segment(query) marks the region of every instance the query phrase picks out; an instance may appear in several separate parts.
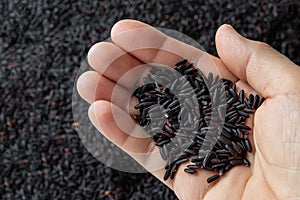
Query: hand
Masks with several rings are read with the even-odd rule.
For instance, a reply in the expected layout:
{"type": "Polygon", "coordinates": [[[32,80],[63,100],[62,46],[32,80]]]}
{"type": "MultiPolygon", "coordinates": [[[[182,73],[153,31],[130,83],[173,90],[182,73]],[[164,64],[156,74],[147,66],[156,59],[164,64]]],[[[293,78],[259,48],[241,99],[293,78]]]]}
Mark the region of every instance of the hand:
{"type": "MultiPolygon", "coordinates": [[[[173,180],[163,181],[164,168],[150,172],[173,190],[179,198],[188,200],[199,199],[300,199],[300,133],[297,133],[300,129],[300,68],[266,44],[249,40],[241,36],[231,27],[223,24],[218,30],[216,36],[216,46],[221,59],[211,56],[222,77],[231,80],[236,83],[239,89],[244,89],[249,93],[258,93],[267,99],[256,112],[253,119],[247,122],[253,124],[253,137],[252,144],[254,151],[247,156],[251,163],[251,167],[237,166],[227,172],[218,182],[207,184],[206,179],[213,173],[200,169],[196,175],[191,175],[184,172],[184,163],[179,169],[173,180]]],[[[124,110],[128,107],[124,104],[131,95],[130,91],[142,72],[137,71],[134,79],[119,80],[122,75],[137,66],[147,63],[159,63],[171,66],[183,58],[169,52],[158,49],[161,45],[176,49],[181,52],[180,56],[187,58],[192,58],[204,52],[169,37],[141,22],[130,20],[123,20],[114,25],[111,32],[113,43],[100,42],[92,47],[88,56],[88,61],[95,71],[85,72],[79,79],[77,84],[78,90],[83,99],[92,104],[89,110],[89,116],[93,124],[111,141],[128,153],[147,169],[147,164],[151,162],[153,158],[142,159],[136,156],[131,152],[151,152],[157,148],[153,145],[152,138],[137,138],[124,133],[121,128],[117,125],[113,116],[113,111],[124,120],[133,121],[124,110]],[[112,98],[112,90],[117,88],[119,98],[112,98]],[[139,28],[148,28],[147,32],[131,31],[139,28]],[[158,48],[140,49],[148,45],[158,48]],[[113,60],[117,55],[122,55],[117,59],[113,60]],[[138,50],[131,51],[134,47],[138,50]],[[108,68],[104,68],[107,64],[108,68]]],[[[130,107],[130,112],[136,112],[130,107]]]]}

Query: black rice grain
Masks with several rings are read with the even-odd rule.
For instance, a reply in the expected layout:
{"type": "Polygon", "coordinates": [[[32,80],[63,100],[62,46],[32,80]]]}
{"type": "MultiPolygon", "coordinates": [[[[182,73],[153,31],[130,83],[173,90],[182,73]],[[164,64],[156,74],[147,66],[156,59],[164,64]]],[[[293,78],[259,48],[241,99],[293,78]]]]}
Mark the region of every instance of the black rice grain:
{"type": "Polygon", "coordinates": [[[220,178],[220,176],[221,175],[217,174],[215,175],[214,175],[208,178],[207,181],[209,183],[210,183],[220,178]]]}
{"type": "Polygon", "coordinates": [[[146,129],[153,138],[155,144],[159,147],[162,158],[167,161],[165,168],[166,172],[163,180],[173,179],[180,165],[189,161],[193,163],[188,165],[184,171],[190,174],[194,174],[200,169],[217,172],[219,173],[208,178],[206,182],[210,183],[218,179],[222,175],[236,165],[242,165],[249,166],[250,162],[246,158],[246,152],[252,152],[252,147],[248,139],[248,132],[252,129],[245,124],[245,120],[263,103],[264,99],[259,96],[250,94],[249,97],[245,97],[245,93],[242,89],[237,95],[236,85],[229,80],[221,79],[217,76],[215,78],[211,72],[206,78],[199,69],[196,68],[185,59],[175,64],[174,70],[157,67],[153,67],[145,79],[145,84],[137,88],[133,94],[139,99],[139,103],[134,107],[142,113],[134,118],[137,122],[146,129]],[[222,108],[225,113],[222,113],[222,108]]]}
{"type": "Polygon", "coordinates": [[[189,168],[187,168],[183,170],[185,171],[185,172],[190,174],[194,174],[198,172],[197,171],[193,169],[189,168]]]}

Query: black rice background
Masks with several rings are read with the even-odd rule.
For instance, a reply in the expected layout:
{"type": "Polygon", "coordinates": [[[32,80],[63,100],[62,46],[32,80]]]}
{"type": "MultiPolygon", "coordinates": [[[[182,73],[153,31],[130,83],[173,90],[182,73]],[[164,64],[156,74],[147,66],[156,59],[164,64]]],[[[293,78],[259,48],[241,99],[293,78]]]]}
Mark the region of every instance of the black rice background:
{"type": "Polygon", "coordinates": [[[112,25],[120,19],[128,18],[137,19],[155,26],[174,29],[190,36],[199,42],[210,53],[216,55],[214,36],[217,29],[222,23],[229,23],[244,35],[250,38],[267,42],[298,64],[300,64],[300,22],[299,13],[300,7],[298,1],[251,1],[247,0],[235,1],[228,0],[174,1],[160,1],[148,0],[128,1],[114,0],[110,1],[82,0],[14,0],[1,0],[0,5],[0,199],[157,199],[176,199],[175,195],[166,187],[150,174],[131,174],[117,171],[107,167],[93,158],[83,146],[74,128],[79,125],[73,121],[71,99],[76,74],[81,62],[85,57],[91,45],[108,37],[112,25]]]}

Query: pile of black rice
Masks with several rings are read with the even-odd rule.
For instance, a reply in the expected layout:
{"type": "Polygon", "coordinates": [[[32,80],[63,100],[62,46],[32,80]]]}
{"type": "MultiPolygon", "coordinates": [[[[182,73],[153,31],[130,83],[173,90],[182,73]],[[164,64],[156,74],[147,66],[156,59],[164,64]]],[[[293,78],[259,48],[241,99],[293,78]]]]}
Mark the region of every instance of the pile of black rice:
{"type": "MultiPolygon", "coordinates": [[[[110,29],[118,20],[128,18],[140,20],[155,26],[173,29],[190,36],[197,41],[210,53],[216,55],[214,36],[217,29],[222,23],[229,23],[245,36],[268,43],[300,65],[299,36],[299,11],[300,7],[298,1],[288,0],[269,1],[195,0],[170,1],[158,0],[105,0],[101,1],[89,0],[54,0],[50,1],[38,0],[24,0],[20,1],[0,0],[0,167],[0,199],[140,199],[176,199],[174,193],[150,174],[136,174],[120,172],[106,166],[95,159],[83,146],[74,128],[77,125],[72,118],[71,99],[75,76],[82,60],[86,57],[88,50],[94,43],[104,40],[109,37],[110,29]]],[[[110,152],[108,146],[103,146],[102,151],[113,157],[119,152],[110,152]]],[[[105,144],[109,141],[100,141],[105,144]]],[[[82,109],[82,113],[87,112],[82,109]]]]}
{"type": "Polygon", "coordinates": [[[139,87],[134,91],[133,95],[137,97],[139,101],[135,108],[140,110],[140,114],[134,116],[135,120],[152,136],[155,143],[159,148],[162,158],[167,161],[164,181],[169,178],[173,179],[180,165],[184,163],[191,162],[184,171],[191,174],[197,173],[197,169],[203,169],[216,172],[217,173],[206,180],[209,183],[217,179],[234,166],[243,164],[249,167],[250,163],[246,157],[246,152],[252,152],[252,147],[248,137],[251,128],[244,123],[265,100],[258,95],[249,94],[247,98],[243,89],[237,93],[236,88],[236,84],[229,80],[219,78],[219,76],[214,77],[210,72],[206,78],[201,71],[185,59],[175,64],[175,69],[170,68],[152,67],[148,75],[143,78],[145,84],[139,87]]]}

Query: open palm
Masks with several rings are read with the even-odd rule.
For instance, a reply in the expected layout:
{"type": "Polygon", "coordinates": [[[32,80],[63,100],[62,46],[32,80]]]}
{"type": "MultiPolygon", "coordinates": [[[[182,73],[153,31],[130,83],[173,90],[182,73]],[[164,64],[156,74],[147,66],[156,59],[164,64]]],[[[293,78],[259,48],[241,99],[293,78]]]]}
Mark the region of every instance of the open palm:
{"type": "MultiPolygon", "coordinates": [[[[264,44],[248,40],[239,35],[229,25],[224,25],[218,31],[216,37],[217,50],[221,59],[210,57],[217,67],[218,71],[223,78],[229,79],[236,83],[238,89],[243,89],[249,93],[259,93],[267,99],[263,105],[256,112],[254,118],[247,121],[253,128],[252,138],[253,152],[247,156],[251,164],[250,168],[243,166],[236,166],[223,176],[218,182],[209,184],[205,180],[214,173],[202,170],[195,175],[191,175],[184,172],[184,163],[179,169],[174,179],[164,182],[167,186],[174,190],[177,196],[181,199],[191,200],[196,199],[300,199],[300,191],[296,189],[300,186],[300,137],[298,133],[300,116],[300,72],[296,65],[270,47],[264,44]]],[[[134,153],[143,153],[152,152],[157,149],[150,138],[139,138],[128,135],[128,131],[143,131],[140,129],[136,130],[132,120],[126,111],[128,109],[131,115],[137,112],[133,109],[134,99],[129,101],[135,84],[145,72],[144,68],[136,68],[146,63],[157,63],[172,66],[182,58],[193,59],[205,54],[201,51],[167,36],[146,24],[131,20],[124,20],[117,23],[113,28],[111,34],[113,43],[102,42],[92,46],[88,56],[88,61],[95,71],[85,72],[79,79],[77,85],[80,95],[87,101],[92,104],[89,110],[89,116],[93,124],[111,141],[128,153],[147,169],[153,169],[152,164],[157,162],[158,157],[139,157],[134,153]],[[122,120],[121,124],[116,122],[115,116],[122,120]],[[130,71],[130,75],[126,75],[130,71]]],[[[163,180],[164,169],[150,170],[158,179],[163,180]]],[[[200,67],[202,71],[213,71],[214,69],[200,67]]]]}

